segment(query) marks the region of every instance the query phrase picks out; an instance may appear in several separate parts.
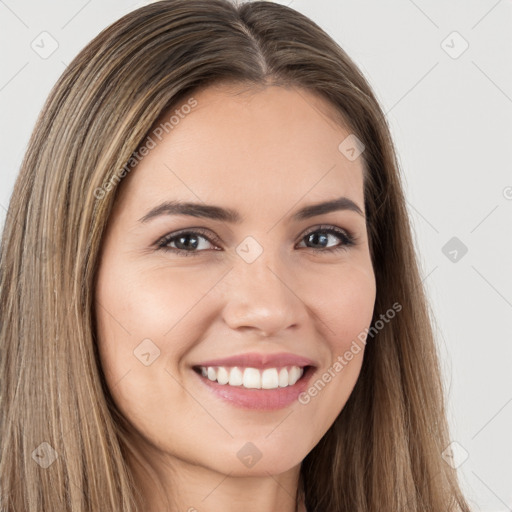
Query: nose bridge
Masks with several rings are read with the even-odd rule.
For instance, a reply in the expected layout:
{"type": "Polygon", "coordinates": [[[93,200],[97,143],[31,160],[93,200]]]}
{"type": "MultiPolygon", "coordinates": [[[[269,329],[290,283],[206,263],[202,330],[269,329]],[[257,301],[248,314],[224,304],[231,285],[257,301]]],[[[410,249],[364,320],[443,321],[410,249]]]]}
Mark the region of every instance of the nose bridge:
{"type": "Polygon", "coordinates": [[[269,243],[264,248],[254,237],[248,237],[235,249],[239,258],[235,258],[235,277],[243,282],[242,286],[247,287],[246,292],[251,294],[263,292],[270,300],[273,300],[271,296],[275,298],[282,295],[287,295],[285,282],[285,266],[281,258],[280,250],[277,246],[272,247],[269,243]]]}
{"type": "Polygon", "coordinates": [[[248,237],[236,248],[237,256],[234,260],[234,267],[230,273],[228,297],[224,314],[226,322],[233,328],[242,327],[253,327],[269,334],[293,325],[299,321],[300,311],[300,302],[293,292],[293,283],[288,283],[290,274],[286,269],[286,265],[281,259],[280,248],[263,247],[253,237],[248,237]]]}

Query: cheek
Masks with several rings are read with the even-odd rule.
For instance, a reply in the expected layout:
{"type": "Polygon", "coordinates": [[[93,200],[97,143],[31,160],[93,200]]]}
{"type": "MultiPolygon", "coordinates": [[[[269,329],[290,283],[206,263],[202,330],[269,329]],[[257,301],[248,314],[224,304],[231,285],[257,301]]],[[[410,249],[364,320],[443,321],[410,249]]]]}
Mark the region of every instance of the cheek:
{"type": "Polygon", "coordinates": [[[329,276],[324,276],[323,281],[324,286],[320,287],[321,293],[317,292],[316,311],[316,316],[321,320],[320,324],[326,340],[330,343],[332,353],[337,355],[344,352],[347,348],[370,324],[373,313],[376,295],[376,289],[375,278],[371,267],[352,265],[335,273],[331,272],[329,276]]]}
{"type": "Polygon", "coordinates": [[[104,271],[99,272],[97,291],[97,307],[99,328],[104,340],[119,345],[126,351],[132,351],[143,339],[151,338],[161,350],[167,352],[169,341],[173,337],[172,350],[177,353],[186,348],[185,337],[175,335],[186,324],[189,330],[201,321],[197,313],[201,299],[205,297],[221,276],[222,271],[200,272],[192,272],[188,269],[142,268],[126,265],[110,266],[109,271],[106,264],[104,271]]]}
{"type": "Polygon", "coordinates": [[[188,269],[142,268],[135,265],[123,264],[118,260],[118,265],[105,264],[99,271],[96,292],[96,313],[98,322],[98,346],[102,368],[113,397],[120,409],[136,423],[139,417],[141,427],[150,410],[163,412],[159,401],[162,396],[172,395],[177,404],[182,398],[183,391],[174,378],[181,380],[183,369],[180,364],[184,356],[203,335],[211,318],[211,311],[206,310],[208,300],[203,300],[223,274],[222,270],[205,272],[192,272],[188,269]]]}
{"type": "Polygon", "coordinates": [[[171,425],[174,420],[169,416],[170,408],[165,406],[165,399],[172,397],[173,408],[186,409],[187,405],[185,393],[173,377],[179,377],[177,368],[183,354],[188,350],[196,325],[191,329],[191,320],[195,311],[194,306],[207,288],[206,283],[189,282],[190,274],[173,273],[172,281],[161,272],[153,272],[160,277],[152,277],[152,272],[126,264],[114,266],[105,264],[98,274],[96,293],[96,312],[98,328],[98,345],[103,372],[114,401],[121,412],[138,431],[148,436],[155,426],[152,422],[156,410],[162,422],[171,425]]]}
{"type": "Polygon", "coordinates": [[[363,334],[370,325],[373,313],[376,289],[373,273],[366,267],[354,267],[332,276],[327,290],[317,302],[318,308],[315,313],[319,320],[318,329],[322,331],[329,353],[329,359],[326,366],[320,369],[314,376],[305,392],[299,398],[299,405],[307,410],[309,417],[314,418],[315,430],[310,442],[312,448],[335,421],[347,402],[359,377],[364,355],[365,346],[363,334]]]}

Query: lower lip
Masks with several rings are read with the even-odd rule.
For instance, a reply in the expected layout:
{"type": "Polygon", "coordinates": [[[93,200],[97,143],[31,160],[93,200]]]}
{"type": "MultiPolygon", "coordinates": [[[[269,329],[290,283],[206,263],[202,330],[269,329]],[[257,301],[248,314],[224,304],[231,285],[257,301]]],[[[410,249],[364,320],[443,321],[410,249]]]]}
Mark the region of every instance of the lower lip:
{"type": "Polygon", "coordinates": [[[299,395],[306,389],[314,371],[314,367],[309,367],[305,369],[302,377],[293,385],[282,388],[268,389],[250,389],[239,386],[222,385],[215,381],[210,380],[193,370],[196,375],[208,388],[213,393],[227,402],[239,408],[257,410],[272,410],[281,409],[288,406],[298,399],[299,395]]]}

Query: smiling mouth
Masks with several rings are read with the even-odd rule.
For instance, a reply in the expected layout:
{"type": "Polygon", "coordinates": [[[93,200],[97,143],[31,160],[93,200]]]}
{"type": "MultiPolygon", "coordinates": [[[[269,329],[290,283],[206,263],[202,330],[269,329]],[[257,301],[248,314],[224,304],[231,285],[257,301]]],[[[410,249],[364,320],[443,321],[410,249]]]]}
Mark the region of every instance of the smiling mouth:
{"type": "Polygon", "coordinates": [[[267,368],[263,369],[248,367],[207,366],[209,367],[199,366],[193,367],[194,371],[208,380],[222,385],[250,389],[260,389],[267,390],[290,387],[294,385],[308,373],[312,366],[301,366],[288,366],[267,368]]]}

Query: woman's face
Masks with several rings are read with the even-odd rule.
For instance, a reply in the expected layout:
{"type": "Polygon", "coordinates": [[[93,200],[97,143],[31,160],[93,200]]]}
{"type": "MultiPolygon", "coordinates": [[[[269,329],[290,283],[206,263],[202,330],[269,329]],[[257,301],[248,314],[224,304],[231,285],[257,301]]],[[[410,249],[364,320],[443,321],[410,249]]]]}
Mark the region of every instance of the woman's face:
{"type": "Polygon", "coordinates": [[[364,218],[363,165],[349,132],[333,122],[325,113],[332,107],[307,91],[272,86],[235,95],[226,86],[206,89],[194,95],[196,106],[169,113],[163,123],[174,113],[173,122],[155,132],[140,163],[124,180],[104,239],[96,291],[100,360],[115,403],[129,421],[146,454],[167,465],[186,463],[231,475],[263,475],[280,473],[296,467],[327,431],[344,406],[359,376],[364,350],[364,343],[352,344],[371,322],[376,291],[364,218]],[[313,205],[343,198],[340,210],[307,209],[313,205]],[[198,204],[180,212],[176,204],[198,204]]]}

